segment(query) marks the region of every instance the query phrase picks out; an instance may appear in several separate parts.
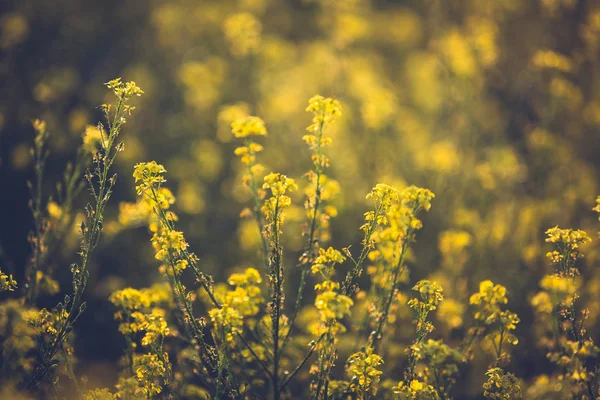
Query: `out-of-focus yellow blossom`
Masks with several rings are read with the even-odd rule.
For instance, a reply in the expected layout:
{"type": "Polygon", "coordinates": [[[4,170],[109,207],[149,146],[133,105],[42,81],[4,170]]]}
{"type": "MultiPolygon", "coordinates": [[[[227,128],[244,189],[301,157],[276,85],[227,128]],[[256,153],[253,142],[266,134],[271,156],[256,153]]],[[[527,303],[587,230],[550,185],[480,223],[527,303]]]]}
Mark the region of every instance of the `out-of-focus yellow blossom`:
{"type": "Polygon", "coordinates": [[[499,29],[496,23],[491,19],[476,16],[468,17],[467,23],[469,39],[479,62],[485,67],[489,67],[495,65],[499,57],[498,39],[499,29]]]}
{"type": "Polygon", "coordinates": [[[0,20],[0,48],[6,50],[25,41],[29,33],[29,23],[25,15],[18,13],[5,13],[0,20]]]}
{"type": "Polygon", "coordinates": [[[350,387],[353,392],[358,393],[362,393],[367,392],[372,395],[376,395],[378,390],[377,385],[383,372],[377,368],[384,363],[382,357],[374,353],[372,348],[369,348],[350,355],[348,359],[346,373],[351,382],[350,387]]]}
{"type": "Polygon", "coordinates": [[[446,34],[440,41],[440,49],[447,59],[453,72],[460,77],[465,78],[471,78],[477,71],[476,59],[474,59],[472,50],[466,37],[457,29],[453,29],[446,34]]]}
{"type": "Polygon", "coordinates": [[[242,57],[257,51],[261,43],[261,38],[262,24],[255,16],[247,12],[230,15],[223,23],[223,29],[233,55],[242,57]]]}
{"type": "Polygon", "coordinates": [[[185,87],[184,97],[186,104],[198,111],[203,112],[210,108],[219,101],[221,94],[221,88],[226,77],[227,65],[223,59],[216,57],[208,57],[204,62],[194,61],[189,61],[182,64],[179,69],[178,77],[185,87]]]}
{"type": "Polygon", "coordinates": [[[553,312],[554,306],[552,300],[548,292],[542,291],[531,298],[531,304],[534,309],[539,313],[545,314],[549,314],[553,312]]]}
{"type": "Polygon", "coordinates": [[[425,149],[423,149],[415,155],[419,167],[425,170],[431,170],[449,174],[454,173],[457,171],[460,165],[460,156],[455,145],[448,141],[441,141],[433,144],[425,149]]]}
{"type": "Polygon", "coordinates": [[[205,204],[203,187],[194,182],[184,182],[179,186],[177,194],[179,208],[184,212],[191,214],[198,214],[204,211],[205,204]]]}
{"type": "Polygon", "coordinates": [[[461,303],[454,299],[447,298],[439,305],[437,315],[440,321],[444,322],[450,329],[460,328],[463,324],[463,317],[465,310],[465,306],[461,303]]]}
{"type": "Polygon", "coordinates": [[[51,295],[57,295],[60,291],[60,287],[58,282],[49,275],[43,272],[38,270],[36,273],[36,282],[39,292],[51,295]]]}
{"type": "Polygon", "coordinates": [[[109,389],[104,388],[102,389],[96,389],[90,390],[87,392],[83,394],[83,400],[113,400],[117,397],[111,393],[109,389]]]}
{"type": "Polygon", "coordinates": [[[555,15],[562,7],[567,9],[572,8],[577,4],[576,0],[538,0],[542,6],[545,12],[551,15],[555,15]]]}
{"type": "Polygon", "coordinates": [[[438,246],[441,253],[445,255],[459,254],[472,244],[472,235],[466,231],[452,230],[448,230],[441,233],[438,240],[438,246]]]}
{"type": "Polygon", "coordinates": [[[558,274],[545,275],[540,282],[540,287],[546,291],[550,296],[552,300],[552,304],[555,306],[561,304],[570,305],[577,298],[576,294],[579,288],[579,283],[571,277],[558,274]]]}
{"type": "Polygon", "coordinates": [[[249,116],[250,109],[248,104],[243,102],[240,102],[224,106],[220,110],[217,117],[217,139],[222,142],[230,142],[233,136],[231,129],[231,125],[234,121],[242,119],[249,116]]]}
{"type": "Polygon", "coordinates": [[[572,71],[573,67],[571,60],[567,57],[563,55],[550,50],[538,50],[532,58],[533,65],[541,69],[555,69],[564,72],[568,72],[572,71]]]}
{"type": "Polygon", "coordinates": [[[364,39],[369,33],[370,25],[367,20],[360,15],[355,13],[348,12],[344,13],[335,14],[332,28],[333,32],[333,41],[337,47],[341,49],[345,48],[357,40],[364,39]]]}
{"type": "Polygon", "coordinates": [[[89,153],[94,154],[98,149],[98,144],[103,145],[103,141],[106,136],[105,132],[103,131],[101,127],[91,125],[87,125],[84,132],[83,137],[83,148],[89,153]]]}
{"type": "Polygon", "coordinates": [[[500,186],[508,186],[521,181],[526,177],[527,172],[526,168],[520,161],[518,156],[512,148],[507,147],[493,148],[486,152],[486,160],[476,165],[475,170],[476,175],[484,189],[489,190],[494,190],[500,186]]]}
{"type": "MultiPolygon", "coordinates": [[[[151,232],[157,232],[159,224],[158,219],[154,212],[154,207],[157,206],[162,210],[168,210],[171,205],[175,203],[175,198],[169,189],[165,187],[160,187],[155,191],[156,197],[156,201],[148,196],[141,196],[136,203],[121,202],[119,205],[119,223],[125,227],[134,227],[146,222],[151,232]]],[[[167,211],[167,217],[171,220],[176,221],[177,217],[174,213],[167,211]]]]}
{"type": "Polygon", "coordinates": [[[56,221],[60,219],[63,215],[63,210],[59,204],[53,201],[49,201],[47,205],[47,209],[48,215],[51,219],[56,221]]]}
{"type": "Polygon", "coordinates": [[[549,90],[551,95],[559,99],[563,99],[569,108],[574,108],[578,107],[582,104],[583,100],[583,95],[579,87],[567,80],[563,78],[556,77],[551,80],[549,90]]]}
{"type": "Polygon", "coordinates": [[[146,309],[170,302],[171,296],[170,292],[162,285],[154,285],[152,287],[140,290],[131,288],[126,288],[115,292],[111,294],[109,301],[119,308],[130,311],[144,309],[146,309]]]}
{"type": "Polygon", "coordinates": [[[193,144],[192,148],[192,152],[199,169],[198,173],[203,177],[209,179],[215,179],[221,171],[223,166],[223,160],[220,145],[214,141],[210,140],[201,140],[193,144]]]}

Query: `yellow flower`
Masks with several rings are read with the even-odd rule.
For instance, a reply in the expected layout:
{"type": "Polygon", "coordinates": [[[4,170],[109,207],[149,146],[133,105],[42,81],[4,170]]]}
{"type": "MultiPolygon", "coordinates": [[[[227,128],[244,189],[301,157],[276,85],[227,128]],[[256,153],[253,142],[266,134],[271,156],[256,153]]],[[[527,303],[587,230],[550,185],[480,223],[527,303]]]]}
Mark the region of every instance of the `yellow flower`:
{"type": "MultiPolygon", "coordinates": [[[[313,120],[311,125],[307,127],[307,131],[313,133],[322,131],[324,125],[328,123],[332,123],[342,115],[341,111],[341,107],[338,101],[334,99],[325,97],[318,95],[314,95],[309,101],[306,111],[314,114],[313,120]]],[[[310,145],[316,141],[316,137],[312,135],[306,135],[303,139],[310,145]]]]}
{"type": "Polygon", "coordinates": [[[163,229],[153,234],[152,245],[156,251],[155,258],[158,260],[163,261],[169,258],[175,258],[179,256],[181,252],[185,250],[188,245],[182,232],[167,229],[163,229]]]}
{"type": "Polygon", "coordinates": [[[0,292],[5,291],[14,291],[17,287],[17,283],[13,278],[12,274],[6,275],[8,274],[6,274],[0,270],[0,292]]]}
{"type": "Polygon", "coordinates": [[[148,190],[156,188],[166,181],[163,175],[167,172],[163,165],[159,164],[154,161],[144,162],[135,165],[133,176],[136,183],[141,182],[141,184],[135,187],[138,195],[142,195],[148,190]]]}
{"type": "Polygon", "coordinates": [[[317,295],[315,302],[316,308],[320,311],[321,321],[325,323],[340,319],[347,315],[350,315],[350,309],[354,303],[350,298],[335,291],[331,290],[327,290],[317,295]]]}
{"type": "Polygon", "coordinates": [[[436,281],[420,280],[413,288],[413,290],[419,292],[421,300],[416,299],[412,299],[408,304],[410,307],[418,311],[431,311],[436,309],[438,304],[443,300],[443,294],[442,296],[443,289],[436,281]]]}
{"type": "Polygon", "coordinates": [[[235,120],[231,125],[232,132],[236,137],[241,138],[249,137],[254,136],[266,136],[267,132],[264,121],[260,118],[255,116],[248,116],[243,118],[235,120]]]}
{"type": "Polygon", "coordinates": [[[125,101],[134,96],[140,96],[145,93],[137,86],[135,82],[131,81],[125,83],[121,81],[121,78],[116,78],[104,84],[110,89],[113,90],[114,94],[121,100],[125,101]]]}
{"type": "MultiPolygon", "coordinates": [[[[165,365],[156,354],[145,354],[143,355],[134,355],[133,366],[135,372],[135,376],[139,383],[141,392],[149,398],[151,398],[162,392],[162,386],[156,382],[160,378],[165,379],[167,370],[165,365]]],[[[164,356],[166,359],[167,355],[165,352],[164,356]]]]}
{"type": "Polygon", "coordinates": [[[373,384],[379,382],[382,371],[376,368],[384,363],[382,357],[374,353],[372,348],[369,347],[365,350],[350,355],[347,362],[347,374],[351,379],[351,389],[355,392],[367,391],[376,396],[377,388],[373,384]]]}

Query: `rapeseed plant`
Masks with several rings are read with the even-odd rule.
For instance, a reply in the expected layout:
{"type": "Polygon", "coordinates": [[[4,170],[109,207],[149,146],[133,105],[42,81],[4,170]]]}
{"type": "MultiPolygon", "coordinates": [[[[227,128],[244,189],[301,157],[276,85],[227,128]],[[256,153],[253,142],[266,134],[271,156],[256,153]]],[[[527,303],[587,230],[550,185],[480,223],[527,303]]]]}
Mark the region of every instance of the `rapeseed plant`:
{"type": "MultiPolygon", "coordinates": [[[[340,101],[316,95],[309,100],[307,110],[313,118],[301,139],[308,145],[313,166],[305,175],[302,247],[296,263],[300,281],[290,294],[290,271],[285,246],[299,183],[282,173],[269,171],[257,161],[264,148],[258,141],[269,134],[262,118],[241,113],[231,123],[231,135],[244,143],[233,151],[245,169],[241,181],[251,204],[240,215],[252,218],[260,235],[258,265],[248,265],[231,274],[224,283],[217,283],[191,247],[184,233],[176,228],[180,218],[172,209],[177,200],[167,185],[167,167],[155,161],[136,163],[132,174],[138,202],[119,206],[121,225],[145,225],[163,283],[140,289],[127,287],[114,291],[109,298],[125,347],[115,388],[86,389],[85,381],[77,377],[72,330],[85,308],[83,294],[90,278],[89,264],[103,231],[105,210],[117,178],[109,172],[124,145],[116,140],[133,109],[128,100],[144,93],[135,83],[115,79],[106,84],[116,98],[116,104],[102,104],[107,126],[87,127],[74,166],[67,168],[60,201],[44,200],[41,192],[48,135],[44,122],[34,121],[36,133],[33,150],[36,183],[31,185],[34,229],[31,235],[32,251],[21,296],[0,303],[0,331],[4,378],[27,396],[60,397],[59,375],[70,377],[78,399],[108,399],[267,398],[298,398],[289,386],[297,380],[307,384],[302,396],[318,399],[451,399],[465,364],[478,361],[473,347],[481,346],[483,360],[491,358],[480,393],[487,399],[517,399],[523,396],[522,381],[509,371],[520,317],[508,309],[507,287],[485,279],[468,301],[472,314],[468,315],[457,287],[452,288],[454,298],[445,300],[444,287],[432,277],[410,284],[413,274],[411,248],[423,226],[423,213],[430,211],[435,195],[430,190],[411,185],[401,188],[378,182],[365,197],[371,205],[358,229],[362,236],[357,253],[349,246],[339,249],[329,245],[331,222],[338,212],[331,202],[341,187],[329,174],[331,161],[325,150],[334,143],[328,133],[343,115],[340,101]],[[41,293],[61,293],[48,259],[74,220],[74,199],[82,187],[84,178],[94,201],[85,207],[86,219],[80,226],[80,262],[71,267],[73,289],[55,308],[37,308],[41,293]],[[399,353],[393,354],[401,306],[411,312],[414,330],[402,330],[409,340],[399,353]],[[458,334],[447,343],[441,338],[434,338],[438,318],[458,334]],[[305,328],[300,322],[307,311],[315,317],[305,328]],[[387,368],[389,363],[403,368],[387,368]]],[[[561,371],[555,376],[537,379],[527,392],[539,397],[554,382],[560,382],[568,398],[594,399],[600,396],[598,349],[583,327],[589,313],[576,305],[581,291],[579,262],[590,239],[584,231],[554,227],[545,232],[554,249],[546,254],[556,271],[541,278],[540,291],[531,301],[543,325],[548,358],[561,371]]],[[[460,275],[475,237],[465,230],[447,230],[439,239],[443,267],[460,275]]],[[[11,274],[0,272],[0,291],[10,294],[21,288],[11,274]]],[[[455,65],[457,72],[470,73],[465,65],[455,65]]],[[[241,56],[252,47],[237,48],[241,56]]],[[[448,38],[460,47],[460,37],[448,38]]]]}

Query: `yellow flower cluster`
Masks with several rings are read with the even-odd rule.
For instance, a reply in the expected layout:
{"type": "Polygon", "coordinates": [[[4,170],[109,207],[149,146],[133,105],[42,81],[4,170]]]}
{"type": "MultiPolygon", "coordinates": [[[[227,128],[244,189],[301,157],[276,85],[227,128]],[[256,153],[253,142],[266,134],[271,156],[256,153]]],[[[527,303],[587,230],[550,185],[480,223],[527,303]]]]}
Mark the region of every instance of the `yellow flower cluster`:
{"type": "MultiPolygon", "coordinates": [[[[318,95],[314,95],[309,101],[306,112],[312,112],[314,115],[311,125],[307,129],[308,132],[317,132],[323,129],[323,125],[332,123],[342,115],[341,111],[341,107],[338,101],[334,99],[325,97],[318,95]]],[[[312,140],[309,141],[305,139],[308,142],[312,142],[312,140]]]]}
{"type": "MultiPolygon", "coordinates": [[[[154,354],[144,354],[142,355],[134,355],[133,366],[139,386],[139,391],[148,398],[150,398],[161,393],[163,389],[159,381],[167,379],[166,375],[167,369],[164,362],[159,359],[158,355],[154,354]]],[[[165,360],[168,354],[164,353],[165,360]]]]}
{"type": "Polygon", "coordinates": [[[430,190],[423,188],[416,187],[411,185],[402,192],[402,205],[409,209],[418,210],[422,209],[428,211],[431,207],[431,201],[435,196],[430,190]]]}
{"type": "Polygon", "coordinates": [[[497,314],[501,312],[500,305],[505,304],[508,302],[506,295],[506,288],[500,284],[495,285],[489,280],[485,280],[480,283],[479,288],[479,292],[474,294],[470,298],[470,304],[476,306],[476,310],[474,316],[476,320],[485,321],[497,318],[497,314]]]}
{"type": "Polygon", "coordinates": [[[110,392],[110,390],[109,390],[105,388],[101,389],[94,389],[90,390],[84,394],[83,395],[83,400],[113,400],[117,397],[110,392]]]}
{"type": "Polygon", "coordinates": [[[152,287],[140,290],[131,288],[127,288],[113,292],[109,298],[110,302],[117,307],[128,310],[133,310],[149,308],[159,304],[169,302],[171,298],[169,291],[162,285],[154,285],[152,287]]]}
{"type": "Polygon", "coordinates": [[[488,399],[493,400],[518,399],[522,399],[521,388],[518,379],[511,373],[506,372],[500,368],[491,368],[486,372],[486,376],[489,376],[487,382],[483,384],[484,392],[484,396],[488,399]]]}
{"type": "Polygon", "coordinates": [[[38,331],[33,323],[36,319],[38,315],[38,310],[24,306],[20,300],[14,299],[8,299],[0,304],[0,335],[3,341],[1,352],[2,356],[5,360],[11,360],[11,362],[6,364],[7,373],[26,374],[30,373],[34,368],[37,362],[35,355],[31,353],[37,346],[38,331]]]}
{"type": "Polygon", "coordinates": [[[364,214],[365,219],[365,223],[360,229],[366,232],[371,227],[371,222],[374,222],[378,225],[388,225],[388,220],[387,215],[394,203],[399,201],[400,197],[400,194],[398,190],[386,184],[379,183],[367,194],[366,199],[373,199],[374,205],[374,210],[369,211],[364,214]]]}
{"type": "Polygon", "coordinates": [[[416,325],[417,337],[417,342],[423,339],[429,333],[433,331],[434,327],[431,322],[427,321],[427,317],[430,311],[436,310],[438,305],[443,299],[443,289],[436,281],[420,280],[412,289],[415,291],[419,292],[419,298],[414,298],[408,301],[407,305],[416,312],[417,318],[413,321],[416,325]]]}
{"type": "MultiPolygon", "coordinates": [[[[151,241],[153,247],[156,252],[155,257],[157,260],[164,261],[168,259],[174,260],[181,256],[181,252],[187,249],[188,244],[187,243],[182,232],[171,230],[164,228],[155,233],[154,234],[151,241]]],[[[187,267],[188,262],[184,259],[180,259],[176,261],[177,263],[177,272],[180,272],[187,267]]]]}
{"type": "Polygon", "coordinates": [[[159,305],[167,305],[171,303],[171,293],[162,285],[155,285],[151,287],[139,290],[131,288],[126,288],[112,293],[108,300],[119,309],[115,314],[115,319],[121,322],[119,326],[119,331],[125,335],[132,335],[138,332],[145,332],[141,342],[143,346],[149,346],[158,343],[160,339],[168,335],[169,331],[165,317],[165,312],[162,308],[158,308],[159,305]]]}
{"type": "Polygon", "coordinates": [[[12,274],[6,274],[0,270],[0,292],[5,291],[15,291],[13,290],[17,288],[17,283],[13,278],[12,274]]]}
{"type": "Polygon", "coordinates": [[[399,400],[436,400],[439,398],[436,391],[434,387],[428,384],[417,379],[412,379],[408,385],[404,381],[400,381],[397,385],[393,387],[394,399],[399,400]]]}
{"type": "Polygon", "coordinates": [[[61,330],[67,320],[69,315],[67,311],[63,308],[61,309],[57,308],[50,311],[46,309],[42,309],[38,312],[29,314],[29,318],[28,322],[35,326],[38,331],[38,334],[42,336],[44,341],[52,343],[61,330]]]}
{"type": "Polygon", "coordinates": [[[246,146],[242,146],[235,149],[234,154],[240,158],[242,163],[248,165],[253,165],[256,159],[256,154],[263,150],[263,146],[257,143],[250,143],[246,146]]]}
{"type": "Polygon", "coordinates": [[[585,388],[586,382],[595,381],[595,374],[586,363],[590,359],[596,359],[600,352],[600,348],[596,346],[591,338],[586,339],[581,339],[576,341],[570,340],[561,340],[559,344],[561,348],[562,352],[553,352],[548,354],[548,358],[566,370],[565,376],[575,385],[581,385],[585,388]]]}
{"type": "MultiPolygon", "coordinates": [[[[159,219],[154,209],[156,206],[162,210],[168,210],[171,205],[175,203],[175,197],[169,189],[165,187],[160,187],[154,191],[154,198],[151,194],[140,197],[136,203],[122,202],[119,205],[119,223],[124,227],[134,227],[141,224],[146,224],[151,232],[157,232],[160,225],[159,219]]],[[[177,215],[170,211],[166,211],[166,215],[169,220],[175,221],[178,219],[177,215]]]]}
{"type": "Polygon", "coordinates": [[[138,195],[144,194],[149,195],[152,190],[157,188],[166,181],[164,174],[166,170],[163,165],[159,164],[154,161],[144,162],[135,164],[133,176],[135,180],[135,183],[142,182],[136,186],[136,191],[138,195]]]}
{"type": "Polygon", "coordinates": [[[231,124],[232,132],[237,138],[246,138],[254,136],[267,136],[267,132],[264,121],[260,118],[255,116],[249,116],[236,120],[231,124]]]}
{"type": "Polygon", "coordinates": [[[545,232],[547,237],[546,242],[552,243],[556,246],[556,250],[547,253],[547,256],[553,263],[558,264],[562,263],[563,261],[569,264],[561,272],[574,275],[575,271],[569,271],[572,267],[572,263],[583,256],[579,250],[582,245],[591,242],[591,238],[588,237],[586,232],[581,230],[565,229],[561,229],[557,226],[549,229],[545,232]]]}
{"type": "Polygon", "coordinates": [[[506,288],[501,285],[494,285],[492,281],[487,280],[480,283],[479,292],[474,294],[470,297],[470,304],[475,307],[474,316],[475,320],[483,324],[487,327],[486,332],[486,338],[490,340],[496,351],[497,358],[503,357],[502,346],[504,341],[514,345],[518,344],[518,339],[510,332],[515,330],[517,325],[520,321],[519,317],[514,313],[508,310],[502,310],[500,306],[507,303],[506,288]]]}
{"type": "Polygon", "coordinates": [[[262,278],[257,270],[253,268],[248,268],[242,273],[233,273],[227,281],[234,289],[214,293],[221,306],[212,308],[209,312],[209,315],[216,328],[217,337],[228,342],[233,342],[233,335],[240,332],[243,322],[244,317],[252,317],[257,315],[263,302],[261,291],[259,284],[262,283],[262,278]]]}
{"type": "Polygon", "coordinates": [[[329,285],[322,285],[322,287],[327,288],[316,296],[315,303],[316,308],[318,309],[320,313],[321,321],[326,324],[342,319],[345,315],[350,315],[350,310],[354,303],[348,296],[343,295],[338,292],[339,288],[339,284],[331,284],[329,285]]]}
{"type": "Polygon", "coordinates": [[[377,388],[376,384],[380,381],[382,371],[376,368],[384,363],[383,358],[377,354],[374,353],[372,348],[370,347],[362,351],[350,355],[347,362],[347,374],[351,381],[350,387],[353,392],[362,393],[367,392],[373,395],[377,395],[377,388]]]}
{"type": "Polygon", "coordinates": [[[293,179],[279,173],[271,173],[264,177],[264,183],[262,188],[270,190],[273,196],[267,199],[266,199],[261,209],[267,221],[272,221],[276,219],[278,224],[283,223],[283,217],[281,210],[290,206],[291,204],[291,197],[284,195],[288,192],[296,191],[298,187],[293,179]]]}
{"type": "Polygon", "coordinates": [[[121,333],[126,334],[140,332],[145,332],[141,342],[143,346],[148,346],[158,344],[160,340],[169,334],[169,329],[165,318],[165,314],[164,310],[155,307],[150,314],[143,313],[138,311],[132,313],[131,316],[133,320],[128,324],[121,324],[120,329],[121,333]]]}
{"type": "Polygon", "coordinates": [[[113,90],[114,93],[120,100],[125,101],[134,96],[140,96],[145,93],[133,81],[127,82],[122,82],[120,78],[116,78],[104,84],[110,89],[113,90]]]}
{"type": "Polygon", "coordinates": [[[317,95],[310,98],[306,112],[313,112],[312,124],[307,127],[308,134],[305,134],[302,139],[306,142],[313,153],[311,157],[318,173],[321,173],[323,169],[329,166],[329,158],[322,153],[322,149],[332,143],[331,137],[323,136],[324,129],[327,124],[331,124],[341,116],[341,108],[339,102],[334,99],[317,95]]]}
{"type": "Polygon", "coordinates": [[[438,305],[443,299],[443,294],[442,296],[443,289],[436,281],[420,280],[412,289],[415,291],[419,292],[420,299],[416,298],[411,299],[408,303],[409,306],[420,314],[424,312],[427,313],[436,309],[438,305]]]}
{"type": "Polygon", "coordinates": [[[320,247],[319,252],[319,256],[314,260],[314,264],[312,265],[311,270],[313,274],[320,274],[324,275],[328,279],[332,275],[335,264],[344,262],[346,258],[342,254],[341,252],[331,247],[326,250],[320,247]]]}

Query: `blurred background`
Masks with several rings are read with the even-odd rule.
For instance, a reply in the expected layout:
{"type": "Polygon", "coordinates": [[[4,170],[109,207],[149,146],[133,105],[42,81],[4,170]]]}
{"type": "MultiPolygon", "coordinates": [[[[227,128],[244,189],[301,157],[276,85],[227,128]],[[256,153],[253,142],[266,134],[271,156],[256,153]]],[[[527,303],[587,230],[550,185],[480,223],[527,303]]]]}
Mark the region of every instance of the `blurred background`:
{"type": "MultiPolygon", "coordinates": [[[[520,339],[510,368],[526,382],[550,367],[537,343],[531,300],[542,275],[548,271],[544,230],[555,225],[584,229],[595,238],[599,227],[593,208],[598,189],[600,166],[600,4],[593,0],[177,0],[4,0],[0,20],[0,264],[20,282],[30,249],[26,237],[32,227],[26,182],[34,176],[29,151],[34,135],[30,120],[46,119],[51,135],[45,194],[51,196],[67,161],[73,158],[87,124],[95,125],[102,115],[96,105],[109,101],[103,83],[117,76],[134,81],[145,91],[124,130],[125,151],[117,158],[119,179],[106,220],[105,235],[93,263],[87,295],[88,309],[78,322],[76,348],[81,372],[103,384],[115,383],[114,365],[124,348],[107,299],[111,291],[126,286],[145,287],[160,279],[146,229],[119,218],[125,203],[136,199],[131,173],[136,162],[153,160],[166,165],[168,184],[174,191],[180,227],[205,267],[219,282],[234,268],[256,264],[258,237],[254,224],[238,217],[250,199],[239,180],[244,171],[232,150],[237,146],[228,126],[234,118],[250,114],[263,117],[269,131],[261,161],[268,169],[301,179],[311,167],[310,154],[301,138],[312,117],[304,111],[308,99],[315,94],[338,98],[344,115],[330,132],[334,139],[329,174],[340,182],[343,193],[334,200],[340,214],[332,222],[332,244],[338,247],[359,243],[362,215],[369,205],[363,196],[379,181],[400,187],[411,184],[429,188],[437,195],[417,237],[410,265],[410,282],[429,276],[441,282],[450,305],[439,317],[434,337],[452,338],[463,326],[463,305],[484,278],[508,287],[509,307],[522,318],[516,334],[520,339]]],[[[594,267],[599,256],[596,240],[584,250],[582,302],[590,309],[589,333],[597,339],[600,332],[600,271],[594,267]]],[[[285,247],[292,266],[303,244],[300,235],[304,215],[301,195],[289,212],[285,247]]],[[[72,235],[57,262],[57,276],[66,291],[78,236],[72,235]]],[[[472,398],[485,378],[475,366],[459,387],[459,397],[472,398]]],[[[287,284],[294,289],[298,272],[291,269],[287,284]]],[[[85,192],[80,197],[80,210],[88,200],[85,192]]],[[[48,297],[48,306],[56,305],[56,298],[48,297]]]]}

